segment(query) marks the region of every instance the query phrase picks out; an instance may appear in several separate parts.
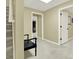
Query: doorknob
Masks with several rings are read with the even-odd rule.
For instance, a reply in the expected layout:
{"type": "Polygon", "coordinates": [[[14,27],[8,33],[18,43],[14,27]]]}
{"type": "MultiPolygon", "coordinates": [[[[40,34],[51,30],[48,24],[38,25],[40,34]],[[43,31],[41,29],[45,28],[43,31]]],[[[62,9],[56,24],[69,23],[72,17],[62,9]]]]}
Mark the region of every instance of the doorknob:
{"type": "Polygon", "coordinates": [[[62,26],[59,27],[62,28],[62,26]]]}

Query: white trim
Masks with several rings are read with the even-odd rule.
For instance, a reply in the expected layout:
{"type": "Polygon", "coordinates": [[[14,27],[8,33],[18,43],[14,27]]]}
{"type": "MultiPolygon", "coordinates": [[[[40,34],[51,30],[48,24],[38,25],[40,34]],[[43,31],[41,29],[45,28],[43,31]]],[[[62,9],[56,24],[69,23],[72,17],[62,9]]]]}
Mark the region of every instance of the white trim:
{"type": "Polygon", "coordinates": [[[60,11],[68,8],[73,7],[73,5],[70,5],[59,9],[60,11]]]}
{"type": "Polygon", "coordinates": [[[58,17],[59,15],[58,19],[59,17],[58,22],[58,44],[60,44],[60,9],[58,12],[58,17]]]}
{"type": "Polygon", "coordinates": [[[44,38],[44,15],[42,15],[42,41],[44,38]]]}
{"type": "MultiPolygon", "coordinates": [[[[43,29],[44,24],[43,19],[44,21],[44,15],[41,13],[36,12],[32,12],[31,15],[31,22],[32,22],[32,18],[33,14],[41,15],[42,17],[42,41],[44,37],[44,33],[43,35],[44,31],[44,27],[43,29]]],[[[31,24],[31,30],[32,28],[32,23],[31,24]]],[[[31,31],[32,35],[33,37],[33,33],[31,31]]]]}
{"type": "Polygon", "coordinates": [[[14,49],[16,48],[15,43],[15,32],[14,34],[15,30],[14,26],[15,27],[14,25],[16,24],[13,22],[12,23],[12,34],[13,38],[12,36],[13,40],[13,59],[15,59],[16,55],[15,57],[16,50],[14,49]]]}
{"type": "Polygon", "coordinates": [[[58,44],[62,44],[60,42],[60,11],[64,9],[66,9],[74,6],[72,5],[68,5],[68,6],[60,8],[58,11],[58,19],[59,17],[58,22],[58,34],[59,32],[58,36],[59,34],[58,40],[58,44]]]}
{"type": "Polygon", "coordinates": [[[46,41],[53,44],[59,45],[61,45],[56,42],[46,39],[43,39],[46,41]]]}
{"type": "Polygon", "coordinates": [[[44,14],[37,12],[32,12],[32,14],[42,15],[41,16],[44,14]]]}
{"type": "MultiPolygon", "coordinates": [[[[56,42],[49,40],[44,38],[43,40],[53,44],[59,45],[61,45],[56,42]]],[[[41,37],[38,37],[38,39],[41,39],[41,37]]]]}

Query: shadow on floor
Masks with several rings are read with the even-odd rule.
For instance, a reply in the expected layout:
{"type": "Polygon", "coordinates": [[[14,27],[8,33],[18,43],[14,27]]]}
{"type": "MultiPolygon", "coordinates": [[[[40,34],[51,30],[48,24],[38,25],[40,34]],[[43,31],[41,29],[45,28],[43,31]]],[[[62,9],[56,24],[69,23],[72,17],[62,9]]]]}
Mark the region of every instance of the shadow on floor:
{"type": "Polygon", "coordinates": [[[33,54],[29,51],[24,51],[24,59],[27,58],[34,56],[35,55],[31,55],[33,54]]]}

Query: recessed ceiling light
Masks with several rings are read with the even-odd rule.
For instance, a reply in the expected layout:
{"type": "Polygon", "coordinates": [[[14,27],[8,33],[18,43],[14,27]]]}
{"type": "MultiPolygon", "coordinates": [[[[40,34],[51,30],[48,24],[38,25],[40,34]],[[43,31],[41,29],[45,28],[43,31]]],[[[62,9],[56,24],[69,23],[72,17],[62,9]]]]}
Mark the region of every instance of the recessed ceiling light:
{"type": "Polygon", "coordinates": [[[39,0],[45,3],[48,3],[52,1],[53,0],[39,0]]]}

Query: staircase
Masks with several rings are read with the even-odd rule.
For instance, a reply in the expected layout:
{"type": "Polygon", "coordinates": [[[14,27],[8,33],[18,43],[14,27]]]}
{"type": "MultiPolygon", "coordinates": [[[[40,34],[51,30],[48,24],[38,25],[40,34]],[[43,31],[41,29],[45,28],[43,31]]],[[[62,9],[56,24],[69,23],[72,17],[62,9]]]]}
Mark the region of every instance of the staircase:
{"type": "Polygon", "coordinates": [[[6,59],[13,59],[13,45],[12,32],[12,23],[7,21],[9,20],[9,7],[6,7],[6,59]]]}

